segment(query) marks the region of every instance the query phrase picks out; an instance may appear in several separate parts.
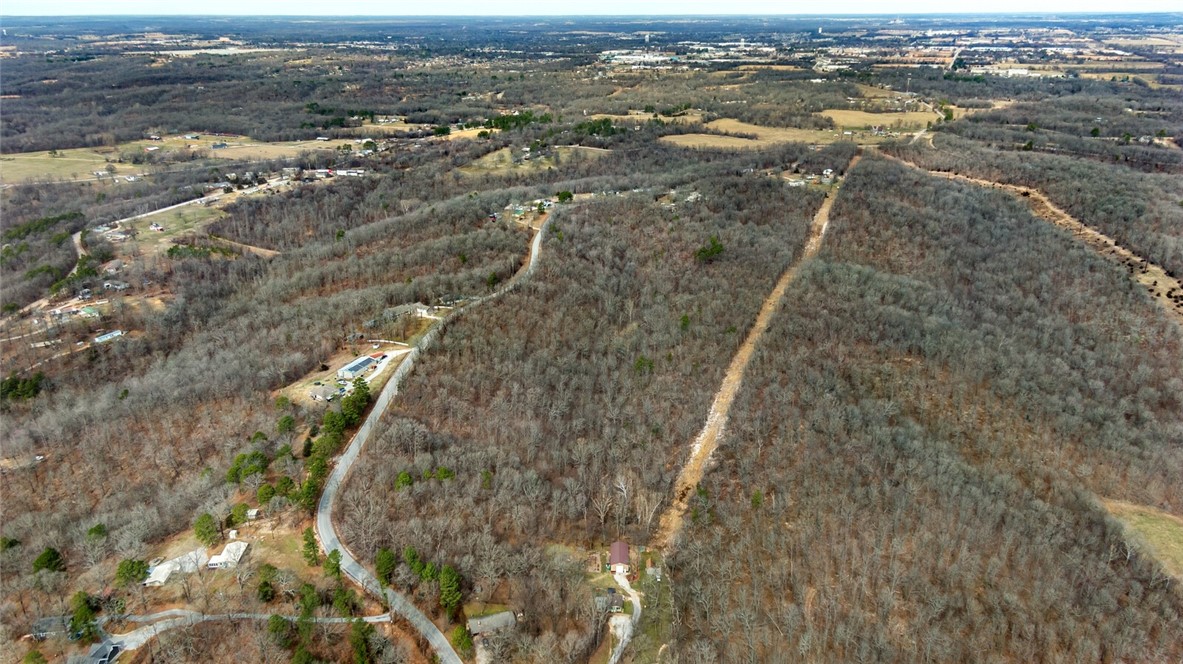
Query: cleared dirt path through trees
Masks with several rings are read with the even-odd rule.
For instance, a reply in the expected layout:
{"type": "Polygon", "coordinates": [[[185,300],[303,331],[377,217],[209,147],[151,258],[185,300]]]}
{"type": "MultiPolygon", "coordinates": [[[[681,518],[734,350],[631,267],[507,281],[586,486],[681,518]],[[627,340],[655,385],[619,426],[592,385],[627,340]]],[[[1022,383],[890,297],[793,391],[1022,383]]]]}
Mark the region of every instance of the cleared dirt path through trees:
{"type": "Polygon", "coordinates": [[[941,171],[926,170],[910,162],[886,154],[885,157],[935,176],[1008,191],[1017,195],[1026,202],[1036,216],[1068,231],[1075,237],[1100,254],[1123,265],[1136,281],[1146,288],[1154,300],[1161,305],[1176,322],[1183,326],[1183,283],[1178,279],[1167,274],[1164,268],[1149,261],[1117,243],[1113,238],[1073,217],[1036,189],[941,171]]]}
{"type": "MultiPolygon", "coordinates": [[[[726,424],[729,412],[755,348],[768,327],[774,314],[778,310],[789,285],[795,280],[802,265],[816,255],[820,248],[829,222],[829,213],[840,188],[840,182],[822,204],[812,221],[809,236],[800,259],[784,272],[764,302],[752,328],[732,360],[709,411],[705,425],[691,447],[690,456],[675,482],[674,500],[662,515],[652,545],[668,552],[680,531],[689,500],[702,478],[708,461],[717,446],[726,424]]],[[[855,156],[846,169],[847,174],[857,164],[862,154],[855,156]]]]}
{"type": "Polygon", "coordinates": [[[262,258],[272,258],[281,254],[279,251],[233,241],[219,236],[209,235],[209,239],[215,243],[242,250],[253,254],[262,258]]]}

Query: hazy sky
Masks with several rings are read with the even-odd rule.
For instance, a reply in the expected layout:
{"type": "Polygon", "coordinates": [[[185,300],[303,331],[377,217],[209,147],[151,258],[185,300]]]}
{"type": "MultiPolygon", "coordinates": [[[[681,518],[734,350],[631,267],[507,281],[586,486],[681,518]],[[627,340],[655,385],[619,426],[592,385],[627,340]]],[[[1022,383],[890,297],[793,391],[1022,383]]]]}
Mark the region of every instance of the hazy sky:
{"type": "Polygon", "coordinates": [[[150,15],[173,14],[206,15],[358,15],[385,16],[434,15],[576,15],[792,14],[885,14],[982,12],[1178,12],[1183,5],[1179,0],[994,0],[985,3],[942,0],[846,0],[840,3],[805,2],[801,0],[620,0],[547,0],[531,3],[518,0],[447,0],[443,2],[413,2],[385,0],[192,0],[185,2],[164,2],[157,0],[5,0],[0,3],[0,15],[88,15],[133,14],[150,15]]]}

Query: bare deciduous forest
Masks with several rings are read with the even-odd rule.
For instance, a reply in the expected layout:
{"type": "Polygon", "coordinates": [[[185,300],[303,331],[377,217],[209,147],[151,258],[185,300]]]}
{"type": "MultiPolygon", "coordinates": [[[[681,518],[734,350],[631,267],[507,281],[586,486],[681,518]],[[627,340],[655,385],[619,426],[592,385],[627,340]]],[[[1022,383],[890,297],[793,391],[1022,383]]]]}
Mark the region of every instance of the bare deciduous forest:
{"type": "Polygon", "coordinates": [[[385,623],[344,622],[390,609],[319,543],[313,515],[333,464],[348,469],[331,516],[343,544],[375,577],[421,609],[464,661],[525,662],[1009,662],[1174,661],[1183,657],[1183,589],[1169,562],[1108,505],[1116,500],[1176,521],[1183,513],[1183,331],[1133,274],[1141,260],[1183,277],[1183,66],[1166,46],[1178,23],[1153,17],[1043,20],[966,17],[955,38],[921,18],[908,21],[721,18],[620,23],[619,19],[337,21],[157,19],[159,33],[181,35],[174,53],[125,18],[14,19],[4,62],[0,205],[0,660],[81,655],[92,642],[134,633],[126,614],[172,609],[249,616],[173,627],[126,656],[142,662],[298,661],[425,662],[434,655],[423,628],[403,615],[385,623]],[[775,285],[792,265],[796,277],[757,343],[704,474],[668,547],[652,540],[725,376],[775,285]],[[187,548],[222,549],[235,529],[252,547],[244,563],[143,588],[150,569],[187,548]],[[1019,193],[926,174],[928,170],[1032,189],[1136,258],[1124,263],[1032,213],[1019,193]],[[364,355],[387,369],[415,359],[352,467],[339,457],[391,374],[368,383],[344,368],[364,355]],[[1027,73],[1000,72],[992,50],[948,46],[983,34],[1013,46],[1027,73]],[[623,539],[632,551],[626,581],[605,571],[610,544],[623,539]],[[818,255],[803,250],[817,210],[831,210],[818,255]],[[1061,53],[1065,30],[1104,56],[1094,61],[1061,53]],[[53,616],[66,616],[69,631],[20,641],[53,616]],[[468,620],[508,614],[512,625],[483,633],[468,620]],[[540,263],[520,276],[539,232],[540,263]]]}
{"type": "Polygon", "coordinates": [[[1007,194],[945,182],[881,160],[868,159],[854,171],[834,209],[831,233],[820,256],[799,279],[752,366],[727,440],[693,504],[694,518],[673,561],[675,608],[683,618],[681,647],[687,661],[971,661],[1162,661],[1179,657],[1179,588],[1153,561],[1134,551],[1095,497],[1119,495],[1143,504],[1178,505],[1183,460],[1178,331],[1121,272],[1032,216],[1007,194]]]}

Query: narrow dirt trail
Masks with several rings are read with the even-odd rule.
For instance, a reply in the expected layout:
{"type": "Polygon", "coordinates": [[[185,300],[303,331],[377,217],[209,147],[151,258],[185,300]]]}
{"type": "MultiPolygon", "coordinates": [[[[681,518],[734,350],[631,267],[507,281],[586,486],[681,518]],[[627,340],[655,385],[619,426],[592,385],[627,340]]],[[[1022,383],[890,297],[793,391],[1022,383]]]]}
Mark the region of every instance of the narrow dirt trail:
{"type": "Polygon", "coordinates": [[[208,238],[217,243],[242,250],[260,257],[267,259],[280,255],[281,252],[274,250],[247,244],[237,242],[219,236],[209,235],[208,238]]]}
{"type": "MultiPolygon", "coordinates": [[[[690,498],[703,476],[708,462],[725,428],[730,410],[756,346],[768,328],[789,286],[796,278],[802,265],[816,255],[820,248],[829,222],[829,213],[840,188],[840,184],[825,200],[813,218],[808,239],[801,257],[784,272],[764,302],[753,326],[731,362],[710,409],[705,425],[691,447],[690,456],[675,482],[674,500],[661,516],[657,530],[652,541],[653,546],[668,552],[681,528],[690,498]]],[[[847,174],[857,163],[861,156],[857,154],[847,167],[847,174]]]]}
{"type": "Polygon", "coordinates": [[[1103,256],[1117,262],[1126,267],[1136,281],[1147,289],[1152,298],[1183,327],[1183,282],[1167,274],[1161,266],[1152,263],[1119,244],[1108,235],[1076,219],[1054,203],[1044,194],[1036,189],[941,171],[926,170],[910,162],[888,155],[883,156],[908,166],[935,176],[1008,191],[1017,195],[1026,202],[1036,216],[1068,231],[1075,237],[1103,256]]]}

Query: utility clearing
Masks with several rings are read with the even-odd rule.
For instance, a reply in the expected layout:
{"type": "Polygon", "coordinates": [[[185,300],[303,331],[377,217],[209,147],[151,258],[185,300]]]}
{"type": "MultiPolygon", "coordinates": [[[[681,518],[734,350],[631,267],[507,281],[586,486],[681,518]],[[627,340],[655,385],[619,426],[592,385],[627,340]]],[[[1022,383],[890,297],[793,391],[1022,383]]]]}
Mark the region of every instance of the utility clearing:
{"type": "Polygon", "coordinates": [[[1183,283],[1168,274],[1163,267],[1153,263],[1118,244],[1108,235],[1078,220],[1059,207],[1037,189],[986,180],[953,173],[923,169],[909,162],[890,156],[887,157],[935,176],[1009,191],[1016,194],[1027,203],[1035,215],[1067,231],[1103,256],[1122,264],[1164,310],[1183,327],[1183,300],[1176,300],[1171,296],[1183,293],[1183,283]]]}
{"type": "MultiPolygon", "coordinates": [[[[704,426],[692,445],[689,458],[679,474],[675,484],[674,500],[661,516],[653,542],[654,547],[668,552],[681,529],[690,498],[703,477],[708,463],[725,428],[730,410],[756,346],[768,328],[773,316],[780,306],[788,287],[796,278],[802,265],[815,256],[819,251],[829,223],[829,213],[840,189],[836,188],[824,201],[812,220],[809,236],[800,259],[783,273],[762,305],[753,327],[734,356],[713,401],[704,426]]],[[[856,155],[845,170],[849,172],[858,162],[861,155],[856,155]]]]}

